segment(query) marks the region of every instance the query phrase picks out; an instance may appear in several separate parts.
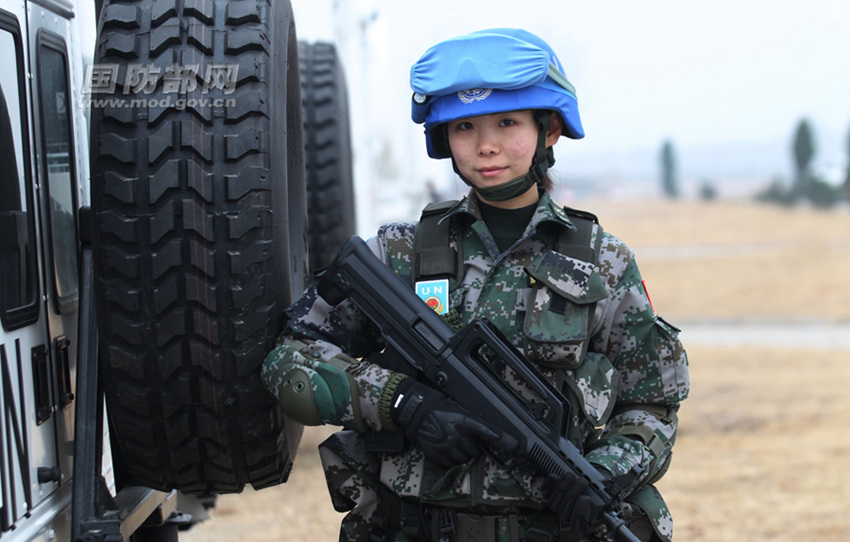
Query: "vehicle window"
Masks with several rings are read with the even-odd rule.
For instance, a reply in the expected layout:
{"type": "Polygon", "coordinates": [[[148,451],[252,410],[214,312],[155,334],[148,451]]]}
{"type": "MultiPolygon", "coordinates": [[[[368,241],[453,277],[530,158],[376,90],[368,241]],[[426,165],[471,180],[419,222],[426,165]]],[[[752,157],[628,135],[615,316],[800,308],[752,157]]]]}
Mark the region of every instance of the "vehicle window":
{"type": "Polygon", "coordinates": [[[13,32],[17,24],[0,16],[0,51],[4,52],[0,57],[0,231],[4,232],[0,240],[0,314],[4,328],[14,329],[32,322],[38,315],[37,294],[37,274],[36,270],[32,204],[29,188],[30,180],[28,161],[29,152],[26,131],[25,95],[22,94],[24,86],[22,49],[19,34],[13,32]]]}
{"type": "Polygon", "coordinates": [[[54,281],[60,312],[64,312],[70,301],[75,301],[78,290],[77,239],[75,212],[75,185],[73,147],[71,124],[71,107],[66,57],[63,52],[43,43],[38,50],[39,105],[41,113],[43,148],[43,170],[46,175],[50,236],[54,281]]]}

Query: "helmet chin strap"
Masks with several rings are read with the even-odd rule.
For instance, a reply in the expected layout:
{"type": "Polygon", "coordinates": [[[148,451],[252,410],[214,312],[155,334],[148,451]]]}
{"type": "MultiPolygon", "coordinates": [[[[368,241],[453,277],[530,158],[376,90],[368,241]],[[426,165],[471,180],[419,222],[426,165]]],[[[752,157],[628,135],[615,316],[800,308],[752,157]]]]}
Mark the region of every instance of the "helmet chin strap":
{"type": "MultiPolygon", "coordinates": [[[[555,162],[553,147],[546,148],[546,137],[551,125],[551,119],[549,110],[535,110],[533,114],[539,128],[537,147],[528,173],[497,186],[482,188],[473,187],[478,195],[487,201],[506,201],[523,194],[536,184],[541,183],[544,179],[547,171],[555,162]]],[[[473,186],[460,172],[453,156],[452,158],[453,169],[467,185],[473,186]]]]}

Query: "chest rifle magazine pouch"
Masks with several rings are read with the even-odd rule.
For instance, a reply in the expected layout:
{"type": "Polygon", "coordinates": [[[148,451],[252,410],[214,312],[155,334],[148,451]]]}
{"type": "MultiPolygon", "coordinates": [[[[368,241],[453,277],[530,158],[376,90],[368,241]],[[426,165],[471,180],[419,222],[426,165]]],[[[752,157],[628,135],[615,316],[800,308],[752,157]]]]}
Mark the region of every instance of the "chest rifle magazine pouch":
{"type": "Polygon", "coordinates": [[[605,285],[592,263],[576,259],[554,251],[547,251],[531,262],[525,270],[532,279],[533,290],[528,304],[523,326],[524,352],[529,359],[545,368],[558,369],[573,369],[579,366],[587,349],[587,342],[596,302],[608,296],[605,285]]]}

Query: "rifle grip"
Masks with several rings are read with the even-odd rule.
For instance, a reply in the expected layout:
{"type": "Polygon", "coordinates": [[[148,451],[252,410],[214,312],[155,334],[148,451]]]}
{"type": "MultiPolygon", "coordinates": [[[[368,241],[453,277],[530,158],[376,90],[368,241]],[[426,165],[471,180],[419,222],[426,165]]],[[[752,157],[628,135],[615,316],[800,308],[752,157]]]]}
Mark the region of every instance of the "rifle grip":
{"type": "Polygon", "coordinates": [[[518,450],[520,446],[520,442],[516,438],[509,434],[503,431],[500,436],[498,440],[492,444],[509,453],[514,453],[518,450]]]}
{"type": "Polygon", "coordinates": [[[341,247],[336,257],[317,284],[317,290],[319,294],[329,305],[334,306],[350,296],[352,287],[350,283],[344,276],[344,271],[350,263],[349,259],[354,258],[356,263],[362,260],[365,255],[374,256],[362,239],[355,235],[346,240],[341,247]]]}
{"type": "Polygon", "coordinates": [[[331,306],[335,306],[347,298],[351,287],[347,280],[338,273],[336,273],[333,267],[322,277],[317,286],[317,290],[320,296],[331,306]]]}

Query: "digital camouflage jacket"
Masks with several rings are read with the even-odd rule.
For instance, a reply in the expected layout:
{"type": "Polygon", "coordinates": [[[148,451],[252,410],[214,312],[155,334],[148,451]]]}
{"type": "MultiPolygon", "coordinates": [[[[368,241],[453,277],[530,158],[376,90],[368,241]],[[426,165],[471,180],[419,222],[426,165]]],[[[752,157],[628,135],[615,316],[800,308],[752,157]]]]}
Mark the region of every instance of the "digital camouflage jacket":
{"type": "MultiPolygon", "coordinates": [[[[596,265],[551,250],[561,228],[575,228],[566,213],[544,192],[522,238],[501,254],[480,215],[475,197],[467,197],[450,209],[442,220],[452,220],[452,240],[462,235],[464,275],[449,295],[450,307],[456,309],[463,325],[480,316],[489,319],[567,396],[572,406],[567,437],[583,451],[587,460],[615,475],[627,474],[637,465],[643,472],[629,487],[636,505],[651,517],[657,534],[666,539],[672,534],[672,519],[652,484],[665,473],[676,437],[678,404],[687,397],[690,385],[687,359],[675,329],[656,315],[650,304],[632,251],[620,240],[595,226],[594,236],[603,235],[596,265]]],[[[376,329],[348,300],[333,308],[327,305],[312,286],[286,311],[285,326],[276,348],[266,358],[263,375],[268,388],[279,398],[288,414],[303,423],[340,425],[355,432],[342,432],[321,450],[336,508],[366,517],[373,513],[379,492],[388,490],[399,496],[447,506],[544,507],[540,478],[528,464],[506,469],[489,455],[446,470],[431,462],[415,446],[401,453],[367,458],[355,434],[383,429],[392,425],[380,408],[382,390],[393,373],[365,360],[385,344],[376,329]],[[303,381],[315,408],[293,399],[292,379],[303,381]]],[[[415,223],[386,224],[368,243],[377,256],[413,287],[412,269],[415,223]]]]}

